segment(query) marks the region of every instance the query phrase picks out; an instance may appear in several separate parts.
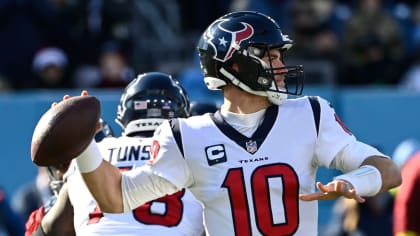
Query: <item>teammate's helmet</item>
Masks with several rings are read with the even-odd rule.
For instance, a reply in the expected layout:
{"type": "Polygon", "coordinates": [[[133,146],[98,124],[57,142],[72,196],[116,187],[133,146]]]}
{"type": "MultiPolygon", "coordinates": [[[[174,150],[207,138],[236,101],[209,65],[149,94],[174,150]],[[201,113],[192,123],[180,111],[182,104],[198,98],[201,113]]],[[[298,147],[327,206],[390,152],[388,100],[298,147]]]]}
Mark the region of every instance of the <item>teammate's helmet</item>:
{"type": "Polygon", "coordinates": [[[118,106],[116,122],[121,126],[125,135],[131,136],[135,133],[142,132],[153,131],[166,119],[178,117],[185,117],[189,116],[189,112],[190,106],[188,97],[182,86],[168,74],[157,72],[149,72],[137,76],[125,89],[122,95],[118,106]]]}
{"type": "Polygon", "coordinates": [[[206,102],[194,102],[192,103],[191,104],[190,115],[192,116],[197,115],[201,115],[207,113],[213,113],[217,111],[218,110],[218,106],[216,103],[206,102]]]}
{"type": "Polygon", "coordinates": [[[219,89],[227,84],[232,84],[250,93],[262,96],[267,96],[272,103],[279,104],[287,97],[287,94],[296,95],[301,95],[303,88],[303,66],[287,66],[288,73],[285,74],[286,88],[278,88],[274,80],[274,77],[280,68],[274,68],[272,64],[268,64],[261,59],[271,49],[278,49],[283,52],[291,48],[293,43],[288,36],[283,34],[278,24],[270,17],[257,12],[245,11],[240,11],[227,14],[216,20],[208,27],[201,37],[198,45],[201,67],[207,87],[212,90],[219,89]],[[234,71],[231,66],[235,63],[239,65],[239,71],[234,71]]]}
{"type": "Polygon", "coordinates": [[[95,141],[98,142],[103,141],[101,140],[107,137],[111,137],[114,136],[114,133],[111,127],[104,119],[100,118],[100,122],[102,126],[102,127],[100,131],[96,133],[95,137],[95,141]]]}

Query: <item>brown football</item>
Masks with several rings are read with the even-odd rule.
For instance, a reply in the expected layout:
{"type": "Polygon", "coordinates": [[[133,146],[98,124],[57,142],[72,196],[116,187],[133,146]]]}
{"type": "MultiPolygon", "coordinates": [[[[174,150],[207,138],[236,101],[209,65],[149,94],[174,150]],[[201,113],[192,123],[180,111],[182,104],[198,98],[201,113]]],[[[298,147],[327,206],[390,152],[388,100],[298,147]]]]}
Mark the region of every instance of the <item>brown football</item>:
{"type": "Polygon", "coordinates": [[[33,133],[31,147],[31,158],[34,163],[39,166],[52,166],[68,162],[82,153],[94,138],[96,132],[96,128],[100,118],[100,102],[95,96],[76,96],[60,102],[42,115],[35,128],[33,133]]]}

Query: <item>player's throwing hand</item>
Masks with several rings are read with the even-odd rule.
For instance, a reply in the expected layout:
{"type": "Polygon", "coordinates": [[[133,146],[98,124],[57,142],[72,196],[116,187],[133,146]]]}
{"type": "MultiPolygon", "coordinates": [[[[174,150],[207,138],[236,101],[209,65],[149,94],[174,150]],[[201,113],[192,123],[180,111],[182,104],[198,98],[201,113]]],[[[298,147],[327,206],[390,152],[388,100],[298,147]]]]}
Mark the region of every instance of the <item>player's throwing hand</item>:
{"type": "Polygon", "coordinates": [[[346,181],[340,180],[335,180],[325,185],[319,182],[317,182],[316,186],[319,191],[314,193],[308,194],[302,194],[299,196],[300,200],[306,201],[321,200],[330,200],[335,199],[341,196],[343,196],[347,198],[354,199],[361,203],[365,202],[365,199],[358,195],[356,191],[350,183],[346,181]]]}

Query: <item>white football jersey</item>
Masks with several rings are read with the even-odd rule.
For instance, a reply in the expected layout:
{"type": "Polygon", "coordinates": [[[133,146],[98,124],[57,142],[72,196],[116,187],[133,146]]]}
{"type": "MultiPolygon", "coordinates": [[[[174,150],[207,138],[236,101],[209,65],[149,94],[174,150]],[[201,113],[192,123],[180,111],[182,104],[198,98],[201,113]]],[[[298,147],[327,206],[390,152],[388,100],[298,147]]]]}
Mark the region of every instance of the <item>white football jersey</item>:
{"type": "MultiPolygon", "coordinates": [[[[77,168],[73,161],[71,168],[67,173],[67,178],[69,197],[74,209],[74,224],[77,235],[127,235],[142,235],[161,236],[165,235],[194,236],[200,235],[204,232],[202,207],[189,190],[183,190],[172,195],[168,195],[143,205],[130,212],[122,214],[111,214],[101,212],[86,186],[79,172],[74,168],[77,168]]],[[[115,138],[106,138],[98,144],[102,154],[105,159],[123,171],[132,169],[145,164],[150,158],[149,152],[151,138],[145,138],[123,137],[115,138]]]]}
{"type": "MultiPolygon", "coordinates": [[[[238,132],[225,122],[218,112],[195,117],[164,122],[156,133],[151,150],[152,155],[151,170],[156,174],[168,180],[179,188],[189,188],[204,206],[204,217],[207,233],[211,236],[300,235],[304,236],[317,235],[318,201],[305,202],[298,199],[299,194],[315,192],[315,179],[318,166],[329,167],[333,160],[344,147],[355,142],[355,138],[339,119],[334,110],[325,99],[319,98],[320,104],[319,134],[317,131],[313,111],[307,96],[295,99],[289,99],[280,106],[273,105],[267,109],[263,122],[251,137],[247,137],[238,132]]],[[[350,160],[349,166],[359,166],[367,156],[350,160]]]]}

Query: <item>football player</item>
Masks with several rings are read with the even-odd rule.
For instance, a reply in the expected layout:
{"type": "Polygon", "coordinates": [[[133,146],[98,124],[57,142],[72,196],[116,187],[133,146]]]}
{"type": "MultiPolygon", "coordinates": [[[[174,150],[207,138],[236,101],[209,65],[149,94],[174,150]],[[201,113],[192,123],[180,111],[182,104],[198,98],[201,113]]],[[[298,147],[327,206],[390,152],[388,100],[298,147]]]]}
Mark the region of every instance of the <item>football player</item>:
{"type": "MultiPolygon", "coordinates": [[[[64,235],[61,227],[67,223],[62,220],[69,216],[68,210],[70,205],[74,217],[66,220],[73,226],[77,235],[184,235],[198,236],[204,233],[202,213],[202,207],[189,190],[183,189],[171,195],[166,195],[142,205],[125,214],[111,214],[102,212],[84,183],[76,165],[72,164],[66,174],[66,183],[60,194],[58,202],[63,199],[62,203],[45,216],[38,231],[42,230],[44,235],[64,235]]],[[[150,159],[151,136],[156,128],[166,119],[178,117],[188,117],[190,108],[189,100],[185,92],[178,82],[168,74],[157,72],[142,73],[128,85],[122,95],[118,108],[116,121],[123,129],[122,137],[106,137],[99,144],[102,155],[122,172],[138,168],[146,164],[150,159]]]]}
{"type": "Polygon", "coordinates": [[[109,137],[115,137],[114,132],[111,126],[102,118],[100,118],[97,129],[100,130],[96,133],[95,137],[95,141],[98,142],[102,141],[104,138],[109,137]]]}
{"type": "MultiPolygon", "coordinates": [[[[61,236],[70,235],[74,235],[75,231],[73,225],[73,209],[68,199],[67,184],[66,186],[63,177],[68,168],[69,168],[70,162],[54,166],[48,166],[47,170],[49,181],[49,188],[53,194],[46,203],[31,213],[28,218],[25,225],[25,236],[36,235],[42,235],[42,229],[40,226],[41,222],[47,214],[47,219],[43,221],[50,221],[61,222],[53,224],[57,227],[54,230],[50,229],[51,232],[57,232],[57,229],[61,236]],[[52,208],[58,201],[57,207],[52,208]],[[53,218],[59,216],[61,218],[53,218]]],[[[111,127],[104,119],[100,118],[96,130],[95,141],[100,142],[103,138],[114,136],[114,133],[111,127]]]]}
{"type": "Polygon", "coordinates": [[[303,66],[286,66],[286,54],[293,44],[292,40],[280,30],[279,26],[272,18],[257,12],[242,11],[227,14],[214,21],[203,34],[198,44],[198,49],[205,83],[209,89],[222,89],[224,101],[219,111],[189,118],[172,119],[162,123],[155,133],[150,151],[151,157],[147,167],[121,173],[105,160],[94,141],[76,160],[84,180],[103,211],[116,213],[129,211],[152,199],[187,188],[191,190],[204,207],[204,217],[207,235],[241,236],[258,235],[317,235],[318,213],[317,200],[333,199],[342,196],[364,203],[365,198],[401,184],[401,173],[394,163],[385,155],[370,145],[360,142],[343,123],[328,102],[320,97],[296,97],[287,99],[287,95],[300,95],[303,87],[303,66]],[[340,169],[344,174],[337,176],[328,183],[316,183],[315,178],[318,166],[340,169]]]}

